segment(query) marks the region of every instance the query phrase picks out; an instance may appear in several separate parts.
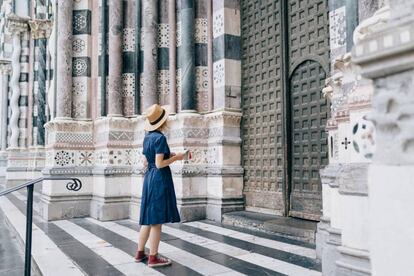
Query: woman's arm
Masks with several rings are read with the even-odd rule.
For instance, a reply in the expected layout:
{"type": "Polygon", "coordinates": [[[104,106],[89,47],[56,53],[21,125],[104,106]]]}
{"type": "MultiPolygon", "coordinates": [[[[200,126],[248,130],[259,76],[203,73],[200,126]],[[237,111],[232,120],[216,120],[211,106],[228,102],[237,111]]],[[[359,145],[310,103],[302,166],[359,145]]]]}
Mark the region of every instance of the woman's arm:
{"type": "Polygon", "coordinates": [[[156,154],[156,166],[159,170],[160,169],[168,166],[174,162],[179,160],[183,160],[184,156],[185,153],[177,153],[176,155],[172,156],[169,158],[164,160],[164,154],[156,154]]]}

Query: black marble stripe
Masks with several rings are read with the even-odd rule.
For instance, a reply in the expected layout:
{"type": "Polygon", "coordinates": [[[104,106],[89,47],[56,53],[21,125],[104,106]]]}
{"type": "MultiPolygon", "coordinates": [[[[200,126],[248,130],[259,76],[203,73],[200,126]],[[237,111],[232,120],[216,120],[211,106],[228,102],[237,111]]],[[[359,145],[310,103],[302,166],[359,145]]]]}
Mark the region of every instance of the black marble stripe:
{"type": "Polygon", "coordinates": [[[194,0],[181,0],[180,3],[181,3],[181,7],[179,8],[183,9],[194,8],[194,0]]]}
{"type": "Polygon", "coordinates": [[[158,48],[158,70],[168,70],[169,68],[169,48],[158,48]]]}
{"type": "Polygon", "coordinates": [[[19,105],[20,107],[24,106],[28,106],[28,96],[20,96],[19,99],[19,105]]]}
{"type": "Polygon", "coordinates": [[[91,32],[91,20],[92,16],[91,10],[73,10],[73,35],[89,34],[90,36],[91,32]]]}
{"type": "Polygon", "coordinates": [[[203,43],[196,43],[195,46],[195,66],[206,66],[208,65],[207,56],[207,44],[203,43]]]}
{"type": "Polygon", "coordinates": [[[195,12],[196,18],[207,18],[207,5],[208,1],[202,0],[195,0],[195,12]]]}
{"type": "Polygon", "coordinates": [[[19,82],[28,82],[29,78],[29,74],[27,73],[20,73],[19,82]]]}
{"type": "Polygon", "coordinates": [[[168,23],[168,0],[159,0],[158,11],[159,23],[168,23]]]}
{"type": "Polygon", "coordinates": [[[245,228],[238,227],[227,225],[223,225],[220,223],[208,220],[204,220],[201,222],[208,224],[225,228],[244,233],[249,234],[260,237],[281,242],[304,247],[314,249],[317,247],[313,244],[284,237],[273,234],[268,234],[263,232],[255,231],[245,228]]]}
{"type": "Polygon", "coordinates": [[[133,52],[123,52],[122,57],[123,55],[123,68],[122,73],[134,73],[135,71],[135,65],[134,67],[135,61],[135,53],[133,52]]]}
{"type": "MultiPolygon", "coordinates": [[[[101,65],[102,61],[102,57],[103,56],[99,55],[98,66],[99,64],[98,75],[99,77],[102,76],[102,69],[103,69],[101,65]]],[[[105,69],[106,75],[109,69],[108,55],[106,55],[105,64],[105,69]]]]}
{"type": "MultiPolygon", "coordinates": [[[[70,258],[88,275],[122,275],[122,273],[102,258],[87,247],[78,241],[69,234],[57,226],[51,223],[43,222],[36,216],[34,214],[33,220],[34,224],[39,228],[58,246],[60,250],[70,258]]],[[[10,194],[6,197],[24,214],[26,213],[26,205],[20,200],[12,194],[10,194]]]]}
{"type": "MultiPolygon", "coordinates": [[[[111,244],[115,247],[123,251],[131,256],[135,256],[137,245],[136,243],[117,234],[109,230],[98,225],[92,223],[84,219],[72,219],[71,221],[111,244]]],[[[155,268],[153,268],[165,275],[175,276],[176,275],[193,275],[195,276],[202,275],[197,272],[187,267],[175,262],[173,262],[172,266],[155,268]]]]}
{"type": "Polygon", "coordinates": [[[228,34],[223,34],[213,40],[213,61],[215,62],[222,59],[226,59],[241,60],[241,43],[240,36],[236,36],[228,34]]]}
{"type": "Polygon", "coordinates": [[[169,226],[191,233],[213,240],[239,248],[245,250],[256,253],[296,265],[312,270],[321,271],[321,264],[317,260],[306,257],[275,249],[263,246],[245,241],[227,236],[225,236],[212,232],[204,230],[198,228],[183,224],[171,224],[169,226]]]}
{"type": "MultiPolygon", "coordinates": [[[[273,271],[264,267],[247,262],[241,260],[229,255],[223,254],[218,252],[180,239],[171,235],[162,232],[161,240],[166,243],[186,251],[190,253],[219,264],[227,267],[244,274],[249,275],[275,275],[279,276],[284,274],[273,271]]],[[[125,221],[117,221],[118,224],[125,226],[134,230],[138,229],[138,224],[131,221],[123,220],[125,221]]]]}

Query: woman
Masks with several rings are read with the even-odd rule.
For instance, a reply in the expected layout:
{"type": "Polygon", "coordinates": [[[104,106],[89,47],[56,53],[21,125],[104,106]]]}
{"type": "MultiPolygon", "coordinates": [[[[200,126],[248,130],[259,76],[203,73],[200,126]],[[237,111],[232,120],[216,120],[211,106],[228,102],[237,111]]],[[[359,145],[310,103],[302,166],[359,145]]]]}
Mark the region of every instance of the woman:
{"type": "Polygon", "coordinates": [[[176,154],[170,152],[165,136],[161,132],[169,115],[165,108],[155,104],[149,108],[147,112],[145,129],[147,132],[143,142],[144,165],[148,167],[145,174],[141,201],[140,218],[139,224],[141,225],[139,237],[138,250],[135,259],[137,263],[146,260],[147,256],[144,251],[146,242],[149,240],[150,244],[150,254],[148,260],[148,266],[155,267],[170,265],[172,261],[158,256],[158,249],[160,240],[162,223],[170,223],[179,222],[180,218],[176,204],[176,199],[171,171],[169,165],[178,160],[183,160],[185,152],[176,154]]]}

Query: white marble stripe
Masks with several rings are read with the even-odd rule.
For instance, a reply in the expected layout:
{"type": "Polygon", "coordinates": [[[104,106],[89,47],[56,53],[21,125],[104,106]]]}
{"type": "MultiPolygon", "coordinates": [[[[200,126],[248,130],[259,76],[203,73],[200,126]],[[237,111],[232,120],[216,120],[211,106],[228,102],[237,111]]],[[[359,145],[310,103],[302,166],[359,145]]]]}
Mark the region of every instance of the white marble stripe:
{"type": "MultiPolygon", "coordinates": [[[[159,249],[159,253],[182,265],[189,267],[194,270],[204,275],[234,275],[236,276],[241,275],[245,275],[224,266],[215,263],[190,253],[184,250],[180,249],[161,241],[159,249]]],[[[129,228],[118,224],[113,222],[102,222],[95,220],[91,218],[85,218],[89,221],[93,223],[103,227],[120,235],[134,242],[138,242],[138,231],[133,230],[129,228]]]]}
{"type": "Polygon", "coordinates": [[[52,222],[66,232],[74,238],[100,256],[106,261],[124,274],[127,275],[163,275],[155,270],[150,268],[143,263],[136,263],[132,257],[126,253],[114,247],[109,243],[101,239],[95,235],[81,227],[69,221],[64,220],[52,222]]]}
{"type": "MultiPolygon", "coordinates": [[[[60,275],[72,275],[70,276],[84,275],[81,270],[77,267],[71,259],[67,257],[45,233],[35,225],[33,225],[32,248],[32,256],[43,275],[48,276],[54,276],[58,270],[60,275]]],[[[25,229],[26,217],[5,197],[0,197],[0,206],[10,222],[22,240],[25,241],[25,229]]]]}
{"type": "Polygon", "coordinates": [[[263,255],[255,253],[226,244],[222,243],[191,233],[164,225],[163,228],[163,232],[171,235],[191,243],[202,246],[209,249],[214,250],[223,254],[226,254],[238,259],[257,265],[261,266],[274,271],[293,276],[319,276],[323,275],[319,272],[289,263],[263,255]]]}
{"type": "Polygon", "coordinates": [[[316,260],[316,251],[313,249],[290,244],[278,241],[268,239],[241,232],[226,228],[205,223],[201,222],[190,222],[185,224],[187,225],[222,235],[249,242],[258,245],[287,252],[298,255],[311,258],[316,260]]]}

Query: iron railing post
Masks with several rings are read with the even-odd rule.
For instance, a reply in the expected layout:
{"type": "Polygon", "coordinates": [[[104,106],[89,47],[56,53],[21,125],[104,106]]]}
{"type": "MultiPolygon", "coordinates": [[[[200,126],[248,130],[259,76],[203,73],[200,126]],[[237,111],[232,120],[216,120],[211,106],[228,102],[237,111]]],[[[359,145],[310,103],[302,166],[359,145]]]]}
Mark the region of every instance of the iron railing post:
{"type": "Polygon", "coordinates": [[[31,274],[31,258],[32,236],[32,228],[33,206],[33,192],[34,184],[27,186],[27,199],[26,220],[26,231],[25,252],[25,276],[30,276],[31,274]]]}
{"type": "Polygon", "coordinates": [[[0,196],[3,196],[21,189],[25,187],[27,188],[27,198],[26,221],[26,230],[25,253],[25,276],[31,276],[31,260],[32,238],[32,232],[33,210],[33,195],[34,185],[42,182],[45,180],[68,180],[73,181],[66,184],[66,189],[70,191],[77,192],[82,188],[82,184],[80,180],[76,178],[68,177],[42,177],[30,181],[26,183],[19,185],[4,191],[0,191],[0,196]]]}

